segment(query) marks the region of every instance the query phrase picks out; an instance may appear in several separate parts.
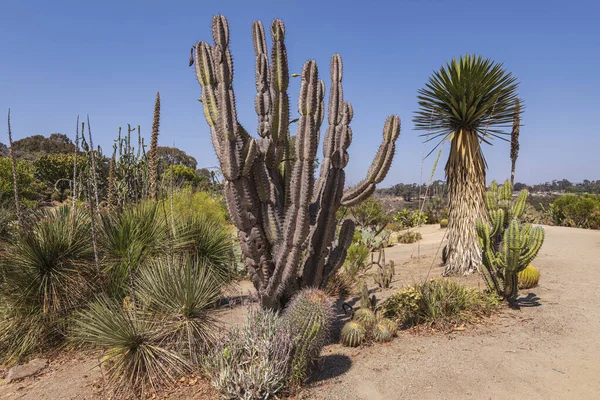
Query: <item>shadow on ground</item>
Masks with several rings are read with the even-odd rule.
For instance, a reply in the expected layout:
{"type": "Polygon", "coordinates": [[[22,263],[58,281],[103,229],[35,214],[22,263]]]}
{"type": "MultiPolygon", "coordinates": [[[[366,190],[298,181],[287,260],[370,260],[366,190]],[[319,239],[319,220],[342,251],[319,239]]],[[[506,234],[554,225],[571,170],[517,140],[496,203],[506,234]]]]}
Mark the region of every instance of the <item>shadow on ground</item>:
{"type": "Polygon", "coordinates": [[[352,362],[350,358],[345,355],[339,354],[332,354],[330,355],[322,356],[319,361],[319,370],[311,380],[310,383],[316,383],[340,376],[346,373],[351,368],[352,362]]]}

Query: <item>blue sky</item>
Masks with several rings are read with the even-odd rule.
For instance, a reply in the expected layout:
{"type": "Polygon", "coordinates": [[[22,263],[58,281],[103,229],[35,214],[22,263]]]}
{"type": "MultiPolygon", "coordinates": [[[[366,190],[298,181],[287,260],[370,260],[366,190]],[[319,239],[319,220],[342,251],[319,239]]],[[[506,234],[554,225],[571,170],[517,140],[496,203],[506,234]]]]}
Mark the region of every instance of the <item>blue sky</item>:
{"type": "MultiPolygon", "coordinates": [[[[120,126],[141,124],[144,135],[149,136],[155,92],[161,91],[162,109],[160,145],[175,145],[197,158],[199,168],[218,165],[198,99],[200,91],[193,69],[188,67],[189,48],[198,40],[210,40],[211,16],[220,13],[229,19],[239,119],[246,128],[255,132],[254,95],[254,60],[250,31],[252,20],[261,19],[267,28],[273,18],[282,18],[286,25],[286,41],[291,72],[300,72],[304,61],[315,58],[327,85],[330,54],[340,53],[344,61],[344,94],[355,110],[350,164],[347,169],[349,184],[362,179],[378,146],[385,117],[393,112],[402,118],[402,130],[393,166],[383,186],[401,182],[417,182],[428,179],[435,156],[420,164],[425,148],[411,121],[417,106],[417,90],[423,86],[432,72],[453,57],[473,52],[500,62],[521,80],[520,94],[526,106],[521,133],[521,149],[517,169],[517,181],[532,183],[565,178],[574,181],[600,178],[600,129],[595,117],[600,115],[600,31],[597,20],[600,10],[598,1],[430,0],[349,2],[304,0],[296,2],[274,1],[61,1],[7,1],[0,16],[0,110],[11,108],[14,139],[34,134],[66,133],[74,137],[76,115],[90,114],[95,141],[108,152],[120,126]]],[[[489,164],[488,179],[505,179],[510,173],[509,144],[497,140],[493,147],[485,146],[484,152],[489,164]]],[[[291,80],[292,116],[296,109],[298,80],[291,80]]],[[[442,178],[447,147],[434,177],[442,178]]],[[[4,128],[0,142],[8,142],[4,128]]]]}

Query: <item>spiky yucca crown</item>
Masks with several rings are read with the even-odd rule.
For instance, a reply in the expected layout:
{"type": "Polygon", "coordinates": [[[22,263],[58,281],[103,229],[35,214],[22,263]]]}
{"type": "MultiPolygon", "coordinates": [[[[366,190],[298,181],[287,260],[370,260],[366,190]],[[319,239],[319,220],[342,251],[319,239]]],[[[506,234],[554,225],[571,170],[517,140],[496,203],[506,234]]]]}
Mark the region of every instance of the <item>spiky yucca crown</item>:
{"type": "Polygon", "coordinates": [[[341,341],[342,345],[349,347],[358,347],[364,341],[366,333],[364,326],[360,323],[356,321],[348,321],[343,327],[341,333],[341,341]]]}

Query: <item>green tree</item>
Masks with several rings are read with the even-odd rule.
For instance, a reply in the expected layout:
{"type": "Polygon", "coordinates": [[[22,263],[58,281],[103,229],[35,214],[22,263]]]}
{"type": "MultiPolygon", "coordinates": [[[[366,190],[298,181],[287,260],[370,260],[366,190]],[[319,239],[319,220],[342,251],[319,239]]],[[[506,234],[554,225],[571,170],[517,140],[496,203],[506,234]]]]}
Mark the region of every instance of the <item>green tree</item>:
{"type": "Polygon", "coordinates": [[[426,131],[426,141],[440,139],[438,146],[446,141],[450,141],[450,152],[445,170],[449,191],[449,200],[448,255],[445,274],[466,274],[478,269],[482,259],[476,231],[476,219],[482,217],[486,177],[486,164],[481,147],[481,143],[491,144],[490,140],[511,134],[504,129],[511,126],[515,115],[521,112],[516,108],[518,84],[515,77],[504,69],[502,65],[479,56],[465,55],[443,66],[431,76],[427,84],[418,92],[419,108],[414,117],[415,128],[426,131]]]}

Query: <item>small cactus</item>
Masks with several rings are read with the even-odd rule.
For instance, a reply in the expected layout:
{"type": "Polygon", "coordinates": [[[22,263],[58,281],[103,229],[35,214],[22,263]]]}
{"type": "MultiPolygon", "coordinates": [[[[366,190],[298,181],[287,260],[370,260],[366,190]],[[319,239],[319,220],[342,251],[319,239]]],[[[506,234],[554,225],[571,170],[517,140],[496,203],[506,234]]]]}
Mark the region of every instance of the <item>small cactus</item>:
{"type": "Polygon", "coordinates": [[[525,269],[518,273],[518,281],[519,289],[527,289],[535,287],[538,284],[540,275],[539,271],[536,267],[531,264],[529,264],[525,269]]]}
{"type": "Polygon", "coordinates": [[[385,252],[382,247],[379,252],[377,261],[376,262],[372,252],[371,257],[371,264],[377,265],[379,267],[377,273],[374,278],[375,283],[377,283],[380,288],[389,288],[391,284],[393,277],[395,274],[394,262],[392,261],[388,264],[386,264],[385,257],[385,252]]]}
{"type": "Polygon", "coordinates": [[[360,308],[355,312],[353,316],[353,320],[360,323],[365,329],[369,329],[376,323],[377,319],[374,312],[368,308],[360,308]]]}
{"type": "Polygon", "coordinates": [[[390,342],[396,333],[397,329],[396,324],[391,320],[387,318],[382,318],[373,326],[373,330],[372,334],[374,342],[390,342]]]}
{"type": "Polygon", "coordinates": [[[376,301],[377,301],[375,295],[369,296],[368,288],[366,282],[362,282],[360,297],[360,308],[370,309],[373,310],[375,309],[376,301]]]}
{"type": "Polygon", "coordinates": [[[448,226],[448,219],[442,219],[440,222],[440,228],[447,228],[448,226]]]}
{"type": "Polygon", "coordinates": [[[366,331],[363,325],[356,321],[350,321],[343,326],[341,333],[341,342],[343,346],[350,347],[357,347],[362,344],[365,339],[366,331]]]}

